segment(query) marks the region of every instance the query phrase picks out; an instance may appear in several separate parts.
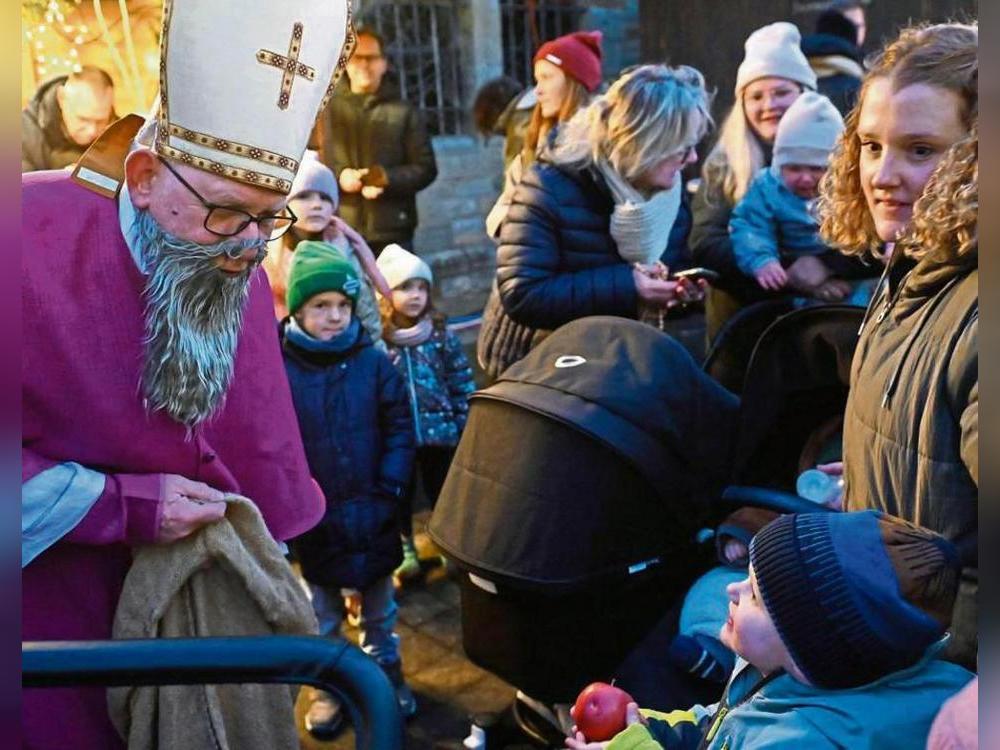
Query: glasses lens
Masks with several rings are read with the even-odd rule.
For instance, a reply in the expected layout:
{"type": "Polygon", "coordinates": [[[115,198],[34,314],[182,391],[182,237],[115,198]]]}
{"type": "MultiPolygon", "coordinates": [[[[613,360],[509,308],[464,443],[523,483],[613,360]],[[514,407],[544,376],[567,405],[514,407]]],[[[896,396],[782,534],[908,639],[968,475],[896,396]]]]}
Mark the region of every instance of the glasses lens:
{"type": "Polygon", "coordinates": [[[283,213],[283,214],[262,219],[260,223],[262,234],[269,235],[272,239],[280,236],[286,232],[294,223],[294,217],[283,213]]]}
{"type": "Polygon", "coordinates": [[[249,214],[237,210],[217,207],[211,209],[206,219],[205,226],[209,231],[222,236],[233,236],[243,231],[253,219],[249,214]]]}

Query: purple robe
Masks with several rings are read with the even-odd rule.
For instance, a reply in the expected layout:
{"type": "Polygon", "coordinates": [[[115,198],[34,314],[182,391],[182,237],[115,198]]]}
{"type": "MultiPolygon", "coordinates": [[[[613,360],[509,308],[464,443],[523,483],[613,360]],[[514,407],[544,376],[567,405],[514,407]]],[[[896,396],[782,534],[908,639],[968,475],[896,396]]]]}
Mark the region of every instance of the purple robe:
{"type": "MultiPolygon", "coordinates": [[[[263,269],[254,276],[236,356],[234,377],[223,408],[187,440],[184,427],[161,412],[152,415],[143,407],[139,388],[144,348],[144,280],[121,234],[116,203],[72,183],[67,172],[37,172],[22,176],[22,287],[23,293],[22,482],[60,462],[73,461],[108,475],[104,491],[88,514],[70,533],[22,570],[22,636],[24,640],[108,639],[121,586],[130,563],[130,545],[153,541],[160,516],[160,474],[176,474],[254,499],[275,539],[286,540],[315,526],[326,504],[310,477],[280,353],[271,295],[263,269]]],[[[22,714],[25,748],[105,748],[122,746],[109,720],[103,688],[65,690],[24,690],[22,714]]]]}

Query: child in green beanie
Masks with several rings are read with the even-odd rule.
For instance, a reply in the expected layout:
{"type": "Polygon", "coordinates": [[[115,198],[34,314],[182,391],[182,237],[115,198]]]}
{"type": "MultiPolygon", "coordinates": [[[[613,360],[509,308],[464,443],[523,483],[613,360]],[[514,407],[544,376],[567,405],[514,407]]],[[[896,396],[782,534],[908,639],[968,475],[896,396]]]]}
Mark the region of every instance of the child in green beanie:
{"type": "MultiPolygon", "coordinates": [[[[342,589],[355,589],[361,596],[361,648],[384,668],[395,688],[402,715],[413,716],[417,705],[402,676],[398,635],[394,633],[397,611],[391,574],[402,559],[398,521],[399,504],[409,481],[414,455],[414,439],[405,383],[385,354],[376,348],[354,313],[361,283],[353,266],[337,249],[319,240],[299,243],[290,266],[286,297],[289,314],[280,327],[283,356],[310,470],[325,495],[328,509],[318,525],[292,542],[309,588],[322,635],[338,635],[343,617],[342,589]]],[[[305,720],[308,731],[319,739],[332,738],[342,722],[342,707],[333,695],[316,690],[305,720]]]]}

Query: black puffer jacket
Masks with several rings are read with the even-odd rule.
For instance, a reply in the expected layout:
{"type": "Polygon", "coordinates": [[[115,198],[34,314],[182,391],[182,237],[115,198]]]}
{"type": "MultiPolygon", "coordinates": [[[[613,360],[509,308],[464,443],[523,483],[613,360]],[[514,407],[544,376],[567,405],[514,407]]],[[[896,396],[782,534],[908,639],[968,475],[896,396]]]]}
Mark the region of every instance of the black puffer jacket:
{"type": "Polygon", "coordinates": [[[60,76],[42,84],[21,115],[22,149],[21,172],[26,172],[62,168],[76,163],[87,148],[74,143],[65,133],[62,121],[62,113],[56,96],[58,90],[66,81],[69,76],[60,76]]]}
{"type": "Polygon", "coordinates": [[[321,135],[321,159],[338,177],[344,168],[384,167],[388,181],[385,191],[378,199],[367,200],[359,193],[341,193],[339,214],[346,222],[361,233],[377,254],[387,243],[396,242],[409,246],[417,223],[416,193],[432,183],[437,174],[435,156],[419,110],[400,99],[396,86],[385,79],[378,92],[371,95],[352,95],[346,77],[339,84],[327,107],[319,117],[318,125],[321,135]]]}
{"type": "Polygon", "coordinates": [[[609,231],[613,200],[603,180],[590,170],[574,172],[540,160],[527,170],[515,193],[501,230],[497,276],[500,295],[505,312],[517,323],[533,329],[553,329],[578,318],[595,315],[610,315],[629,318],[637,318],[639,301],[630,265],[621,258],[609,231]]]}
{"type": "Polygon", "coordinates": [[[863,53],[858,47],[847,40],[833,34],[817,33],[802,38],[801,48],[817,75],[817,88],[820,93],[828,97],[845,118],[854,105],[861,85],[863,53]]]}

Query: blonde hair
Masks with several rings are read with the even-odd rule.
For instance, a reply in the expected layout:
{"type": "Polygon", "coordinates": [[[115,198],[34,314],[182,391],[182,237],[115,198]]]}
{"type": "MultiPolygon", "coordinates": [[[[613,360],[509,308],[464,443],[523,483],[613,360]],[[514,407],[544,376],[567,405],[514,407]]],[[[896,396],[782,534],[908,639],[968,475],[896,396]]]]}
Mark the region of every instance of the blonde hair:
{"type": "Polygon", "coordinates": [[[604,159],[626,180],[633,181],[669,155],[695,146],[713,125],[710,110],[710,95],[706,90],[702,73],[690,66],[643,65],[625,73],[614,82],[607,92],[578,113],[561,128],[553,154],[554,163],[577,169],[586,168],[604,159]]]}
{"type": "Polygon", "coordinates": [[[744,111],[741,92],[740,98],[729,111],[720,130],[719,138],[707,157],[703,166],[702,175],[710,198],[717,201],[720,197],[733,206],[742,199],[755,175],[766,165],[765,152],[759,139],[750,127],[744,111]]]}
{"type": "MultiPolygon", "coordinates": [[[[859,93],[857,104],[845,121],[845,127],[820,188],[819,214],[821,235],[827,243],[850,255],[877,254],[882,246],[861,185],[859,166],[861,146],[857,131],[860,112],[868,89],[874,79],[889,78],[894,92],[918,83],[944,88],[960,95],[962,102],[961,118],[972,134],[952,146],[944,156],[914,207],[912,231],[931,243],[929,250],[943,250],[936,243],[945,242],[944,228],[926,225],[927,217],[933,213],[941,221],[946,204],[967,218],[971,207],[973,226],[976,220],[978,199],[978,25],[950,23],[914,26],[903,30],[897,39],[881,50],[871,62],[859,93]],[[941,173],[944,164],[967,171],[961,176],[941,173]],[[961,180],[973,180],[971,204],[968,187],[961,180]],[[933,192],[951,189],[953,194],[929,195],[933,192]]],[[[926,254],[906,241],[912,255],[926,254]]],[[[945,225],[957,229],[949,219],[945,225]]]]}
{"type": "Polygon", "coordinates": [[[554,117],[545,117],[542,113],[541,105],[536,103],[533,109],[531,119],[526,130],[522,150],[522,161],[525,166],[535,161],[540,143],[544,143],[547,135],[555,126],[569,120],[583,107],[590,101],[591,95],[581,82],[566,74],[566,91],[560,109],[554,117]]]}

